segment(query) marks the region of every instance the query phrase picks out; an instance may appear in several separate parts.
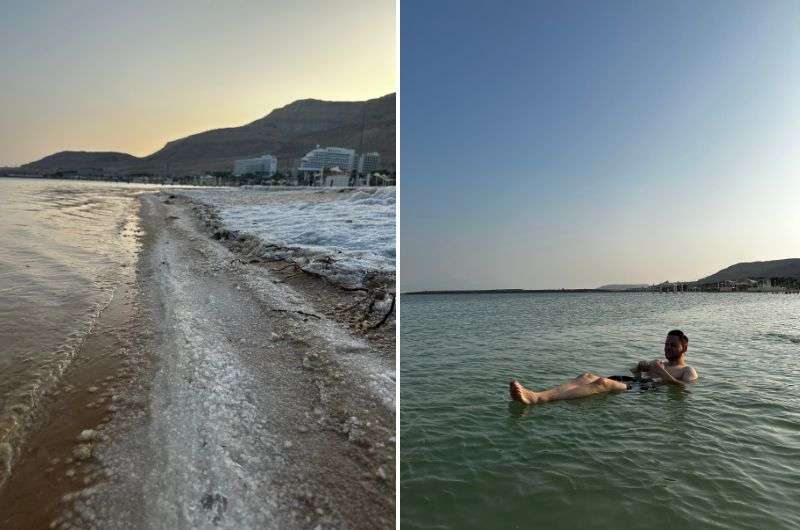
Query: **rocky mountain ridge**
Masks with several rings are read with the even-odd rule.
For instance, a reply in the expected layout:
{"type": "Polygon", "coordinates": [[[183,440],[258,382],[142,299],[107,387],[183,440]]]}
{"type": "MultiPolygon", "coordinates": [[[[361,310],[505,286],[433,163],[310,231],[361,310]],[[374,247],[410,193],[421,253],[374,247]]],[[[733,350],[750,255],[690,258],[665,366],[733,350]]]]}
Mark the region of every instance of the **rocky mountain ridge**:
{"type": "Polygon", "coordinates": [[[396,95],[392,93],[379,98],[358,102],[335,102],[310,99],[299,100],[271,112],[266,116],[243,126],[209,130],[168,142],[163,148],[152,154],[141,158],[125,153],[107,152],[63,151],[24,165],[20,169],[29,172],[51,173],[57,171],[86,171],[94,173],[122,175],[144,173],[163,175],[198,174],[209,171],[231,171],[235,159],[271,154],[278,158],[280,170],[295,167],[299,159],[317,145],[343,147],[359,150],[363,140],[362,152],[376,151],[380,153],[383,168],[395,170],[396,123],[395,110],[396,95]]]}
{"type": "Polygon", "coordinates": [[[779,260],[748,262],[738,263],[721,270],[709,276],[700,279],[695,283],[700,284],[714,283],[722,281],[730,281],[759,278],[800,278],[800,258],[789,258],[779,260]]]}

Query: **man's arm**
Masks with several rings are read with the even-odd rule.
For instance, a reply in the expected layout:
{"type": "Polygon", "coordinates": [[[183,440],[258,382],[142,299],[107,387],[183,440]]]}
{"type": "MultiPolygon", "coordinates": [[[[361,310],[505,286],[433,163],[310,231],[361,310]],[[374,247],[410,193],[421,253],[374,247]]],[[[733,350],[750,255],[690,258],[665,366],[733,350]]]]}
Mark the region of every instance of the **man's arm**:
{"type": "Polygon", "coordinates": [[[692,381],[697,378],[697,373],[693,368],[689,367],[683,370],[680,380],[674,377],[663,367],[662,362],[654,362],[651,367],[651,373],[658,376],[666,383],[679,385],[683,386],[687,383],[692,381]]]}
{"type": "Polygon", "coordinates": [[[640,361],[629,370],[633,373],[633,374],[638,375],[642,372],[647,371],[648,368],[646,368],[647,361],[640,361]]]}
{"type": "Polygon", "coordinates": [[[643,372],[647,372],[651,371],[651,366],[657,362],[657,360],[652,361],[640,361],[634,366],[629,370],[637,376],[643,372]]]}

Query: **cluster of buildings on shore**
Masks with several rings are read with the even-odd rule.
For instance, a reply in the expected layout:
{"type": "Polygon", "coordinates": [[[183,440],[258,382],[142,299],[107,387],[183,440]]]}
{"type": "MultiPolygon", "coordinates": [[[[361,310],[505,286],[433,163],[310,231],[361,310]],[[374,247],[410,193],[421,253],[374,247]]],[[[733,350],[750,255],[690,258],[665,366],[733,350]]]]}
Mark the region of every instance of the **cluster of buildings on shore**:
{"type": "Polygon", "coordinates": [[[666,282],[648,286],[628,289],[637,292],[775,292],[779,293],[800,292],[800,279],[794,278],[748,278],[737,280],[729,280],[701,283],[696,281],[692,282],[666,282]]]}
{"type": "MultiPolygon", "coordinates": [[[[290,172],[287,176],[293,179],[296,184],[298,180],[314,185],[333,186],[366,185],[383,183],[384,177],[375,173],[380,169],[380,153],[372,152],[359,154],[353,149],[337,147],[321,147],[317,145],[315,149],[308,152],[290,172]]],[[[269,153],[259,157],[238,160],[234,162],[233,175],[237,177],[250,175],[265,177],[271,177],[278,172],[278,159],[269,153]]]]}

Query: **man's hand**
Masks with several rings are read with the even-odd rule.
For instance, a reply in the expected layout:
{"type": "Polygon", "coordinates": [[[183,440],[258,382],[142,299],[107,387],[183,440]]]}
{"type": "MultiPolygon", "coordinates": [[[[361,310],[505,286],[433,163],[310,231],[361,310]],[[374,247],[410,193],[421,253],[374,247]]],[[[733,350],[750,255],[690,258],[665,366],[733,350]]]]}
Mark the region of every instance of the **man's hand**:
{"type": "Polygon", "coordinates": [[[661,378],[665,382],[675,384],[683,385],[684,382],[675,378],[664,368],[663,361],[659,360],[651,364],[650,372],[651,374],[661,378]]]}
{"type": "Polygon", "coordinates": [[[649,361],[640,361],[634,366],[629,370],[635,374],[639,374],[642,372],[646,372],[650,371],[650,365],[653,364],[649,361]]]}

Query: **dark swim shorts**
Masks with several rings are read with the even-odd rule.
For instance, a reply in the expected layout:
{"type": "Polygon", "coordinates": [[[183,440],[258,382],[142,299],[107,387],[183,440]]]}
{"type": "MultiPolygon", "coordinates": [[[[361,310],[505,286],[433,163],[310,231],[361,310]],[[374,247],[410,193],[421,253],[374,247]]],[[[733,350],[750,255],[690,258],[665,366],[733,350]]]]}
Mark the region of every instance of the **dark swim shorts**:
{"type": "Polygon", "coordinates": [[[613,375],[606,378],[625,383],[628,391],[636,387],[641,391],[648,390],[654,388],[657,384],[656,380],[649,378],[636,377],[621,375],[613,375]]]}

